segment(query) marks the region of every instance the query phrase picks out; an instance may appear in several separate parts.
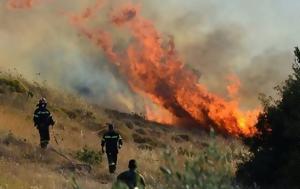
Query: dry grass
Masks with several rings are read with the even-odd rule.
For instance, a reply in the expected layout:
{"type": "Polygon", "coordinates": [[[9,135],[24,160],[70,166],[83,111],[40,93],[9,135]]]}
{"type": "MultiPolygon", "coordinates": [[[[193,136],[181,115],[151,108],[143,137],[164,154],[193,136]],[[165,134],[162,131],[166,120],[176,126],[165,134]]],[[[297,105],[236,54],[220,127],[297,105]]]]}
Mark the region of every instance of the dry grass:
{"type": "MultiPolygon", "coordinates": [[[[45,96],[49,102],[49,108],[53,112],[56,124],[52,132],[51,142],[50,146],[58,150],[75,161],[74,155],[77,151],[86,146],[96,151],[100,151],[100,140],[99,136],[105,131],[105,122],[112,121],[116,124],[118,129],[125,141],[123,148],[120,152],[119,157],[118,173],[127,169],[128,160],[133,159],[137,159],[140,171],[145,177],[150,188],[156,188],[158,183],[162,177],[159,168],[164,162],[164,152],[170,149],[176,156],[178,166],[182,166],[187,159],[193,158],[188,152],[198,153],[204,147],[209,138],[205,135],[192,134],[185,130],[169,127],[163,127],[157,124],[145,121],[142,117],[122,113],[115,111],[107,110],[89,104],[80,98],[74,96],[63,94],[57,90],[44,88],[37,84],[31,84],[21,79],[20,84],[34,96],[32,96],[27,93],[19,93],[11,91],[6,91],[0,94],[0,168],[0,189],[4,188],[15,189],[66,189],[71,188],[71,179],[74,175],[78,183],[83,189],[109,188],[116,177],[108,174],[106,158],[104,155],[104,160],[99,166],[94,166],[91,173],[84,173],[72,170],[62,169],[69,162],[50,150],[44,152],[39,150],[39,139],[37,130],[33,127],[32,116],[37,101],[40,96],[45,96]],[[141,139],[145,140],[144,146],[136,142],[132,136],[136,135],[141,139]],[[3,140],[12,133],[11,144],[6,144],[3,140]],[[54,135],[57,142],[54,141],[54,135]]],[[[235,145],[235,142],[228,144],[226,140],[220,138],[218,143],[225,146],[235,145]]]]}

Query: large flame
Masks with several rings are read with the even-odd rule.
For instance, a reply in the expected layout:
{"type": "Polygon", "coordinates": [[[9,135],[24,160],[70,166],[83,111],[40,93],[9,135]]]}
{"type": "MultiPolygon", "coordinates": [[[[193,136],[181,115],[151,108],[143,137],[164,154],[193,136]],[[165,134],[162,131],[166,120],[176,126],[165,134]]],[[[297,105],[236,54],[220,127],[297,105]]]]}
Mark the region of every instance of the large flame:
{"type": "Polygon", "coordinates": [[[91,28],[87,23],[90,19],[94,18],[106,1],[104,0],[97,0],[96,5],[86,8],[82,13],[76,14],[67,14],[72,25],[77,28],[80,33],[84,35],[102,49],[108,58],[118,69],[120,73],[126,78],[128,83],[133,90],[145,97],[150,99],[157,105],[169,113],[159,110],[165,113],[156,113],[149,108],[145,108],[149,119],[170,123],[183,123],[193,125],[198,125],[207,128],[213,127],[217,130],[225,133],[237,136],[253,136],[256,132],[255,124],[260,110],[258,109],[246,112],[240,110],[237,94],[240,83],[236,77],[230,75],[231,84],[227,87],[230,99],[228,100],[208,91],[206,87],[199,82],[199,76],[192,70],[185,66],[177,52],[172,36],[165,40],[155,27],[151,21],[140,15],[140,6],[129,3],[124,5],[117,9],[113,10],[109,16],[109,23],[119,29],[128,31],[131,39],[127,48],[124,52],[114,50],[113,36],[103,28],[91,28]]]}
{"type": "MultiPolygon", "coordinates": [[[[132,39],[126,51],[121,53],[113,50],[112,36],[102,29],[89,29],[80,24],[79,30],[101,48],[102,48],[111,62],[117,66],[121,74],[125,76],[132,89],[138,93],[149,98],[156,104],[168,110],[171,114],[159,113],[158,114],[146,108],[148,118],[163,122],[171,123],[174,120],[202,126],[208,128],[212,126],[220,131],[234,135],[251,136],[256,133],[255,124],[259,110],[244,112],[239,109],[238,100],[227,100],[215,94],[209,92],[205,86],[199,83],[199,76],[190,69],[185,66],[176,51],[174,42],[172,36],[164,43],[162,36],[156,29],[151,21],[146,19],[139,14],[139,6],[128,4],[112,12],[110,20],[113,24],[121,29],[125,28],[130,32],[132,39]],[[173,115],[177,119],[172,119],[173,115]]],[[[232,84],[228,86],[229,95],[233,98],[237,94],[240,83],[238,79],[234,77],[230,77],[232,84]]]]}

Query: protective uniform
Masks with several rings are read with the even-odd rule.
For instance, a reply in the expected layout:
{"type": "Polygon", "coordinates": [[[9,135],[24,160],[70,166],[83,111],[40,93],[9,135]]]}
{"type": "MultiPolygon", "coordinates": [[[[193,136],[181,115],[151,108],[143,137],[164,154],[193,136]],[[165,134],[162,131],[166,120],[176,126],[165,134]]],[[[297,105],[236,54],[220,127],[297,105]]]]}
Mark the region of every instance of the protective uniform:
{"type": "Polygon", "coordinates": [[[140,189],[144,189],[145,187],[145,181],[142,175],[137,172],[136,169],[137,168],[136,161],[134,160],[130,160],[129,163],[129,170],[122,173],[118,175],[117,180],[117,184],[126,184],[126,185],[129,189],[133,189],[137,188],[140,189]]]}
{"type": "Polygon", "coordinates": [[[119,147],[120,149],[123,144],[122,139],[119,133],[117,133],[114,129],[112,124],[108,124],[109,128],[109,131],[105,133],[104,134],[101,143],[103,153],[104,151],[104,145],[107,156],[109,168],[109,172],[111,173],[114,173],[116,169],[117,162],[117,158],[119,147]]]}
{"type": "Polygon", "coordinates": [[[37,104],[38,108],[34,111],[34,115],[33,119],[35,127],[38,129],[40,137],[40,144],[41,148],[47,148],[50,138],[49,130],[49,126],[52,125],[52,127],[55,123],[50,112],[46,107],[47,106],[47,102],[45,98],[42,98],[39,102],[39,104],[37,104]]]}

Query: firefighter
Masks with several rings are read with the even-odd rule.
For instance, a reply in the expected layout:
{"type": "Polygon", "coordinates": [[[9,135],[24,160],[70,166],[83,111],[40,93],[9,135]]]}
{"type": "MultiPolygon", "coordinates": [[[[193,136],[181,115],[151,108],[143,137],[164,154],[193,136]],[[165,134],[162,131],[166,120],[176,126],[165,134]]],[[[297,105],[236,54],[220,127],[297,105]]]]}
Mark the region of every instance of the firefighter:
{"type": "Polygon", "coordinates": [[[33,119],[34,123],[34,126],[38,129],[40,137],[40,145],[42,149],[46,149],[50,139],[49,128],[51,124],[52,126],[52,128],[55,123],[50,112],[47,108],[47,101],[45,98],[41,98],[39,101],[39,103],[37,105],[38,108],[35,110],[33,119]]]}
{"type": "Polygon", "coordinates": [[[125,185],[130,189],[144,189],[145,187],[145,181],[142,175],[137,172],[137,164],[135,160],[133,159],[129,161],[129,165],[128,166],[129,170],[122,173],[117,176],[117,180],[116,187],[117,188],[123,185],[125,185]]]}
{"type": "Polygon", "coordinates": [[[102,151],[103,153],[106,152],[108,161],[109,168],[109,172],[112,173],[114,173],[116,169],[117,163],[117,158],[119,149],[121,149],[123,143],[120,134],[114,130],[114,125],[110,123],[108,123],[108,131],[105,133],[104,134],[101,143],[102,151]],[[105,150],[104,148],[105,146],[105,150]]]}

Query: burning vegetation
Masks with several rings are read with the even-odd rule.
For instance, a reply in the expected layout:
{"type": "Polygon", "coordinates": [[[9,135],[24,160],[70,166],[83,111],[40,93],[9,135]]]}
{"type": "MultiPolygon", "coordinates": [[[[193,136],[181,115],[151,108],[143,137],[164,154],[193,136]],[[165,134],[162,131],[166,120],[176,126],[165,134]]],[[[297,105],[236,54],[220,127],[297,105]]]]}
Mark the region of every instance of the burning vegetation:
{"type": "Polygon", "coordinates": [[[79,31],[104,51],[108,59],[117,67],[119,71],[127,80],[132,89],[164,109],[157,114],[147,106],[146,113],[148,119],[171,124],[181,124],[198,125],[207,128],[212,126],[216,129],[224,133],[235,135],[252,136],[256,131],[254,126],[260,109],[246,112],[240,111],[237,95],[240,83],[237,77],[229,76],[232,83],[228,87],[228,91],[231,98],[229,101],[215,94],[209,92],[206,87],[199,82],[199,76],[190,69],[185,66],[175,48],[175,44],[171,36],[166,42],[151,21],[141,16],[139,6],[128,4],[113,11],[110,16],[110,23],[121,29],[126,29],[129,33],[132,39],[126,50],[122,52],[115,51],[112,36],[103,29],[96,29],[88,28],[82,20],[86,20],[92,16],[95,9],[89,8],[82,14],[72,17],[71,22],[76,26],[79,31]],[[86,14],[88,9],[90,14],[86,14]]]}
{"type": "Polygon", "coordinates": [[[11,9],[27,9],[31,8],[36,4],[38,4],[40,0],[8,0],[7,3],[7,7],[11,9]]]}
{"type": "MultiPolygon", "coordinates": [[[[37,83],[31,84],[19,76],[15,78],[8,74],[0,72],[0,102],[1,106],[0,133],[0,152],[3,162],[0,169],[6,170],[0,175],[5,181],[5,187],[19,188],[23,186],[32,188],[46,186],[64,188],[70,183],[66,176],[71,173],[79,178],[86,188],[110,187],[111,179],[105,175],[101,166],[102,154],[96,151],[99,146],[95,141],[105,132],[104,123],[113,120],[119,125],[120,132],[128,144],[125,151],[120,153],[127,157],[138,157],[140,161],[148,183],[151,188],[186,188],[190,186],[197,188],[239,188],[257,186],[264,188],[299,188],[300,153],[299,147],[300,91],[300,51],[297,46],[294,52],[295,58],[291,74],[285,82],[276,87],[279,96],[278,100],[262,96],[263,110],[259,108],[248,111],[241,110],[239,90],[242,84],[236,75],[228,74],[227,96],[212,92],[201,82],[199,73],[188,66],[179,54],[173,37],[164,35],[158,31],[152,21],[142,16],[140,5],[127,3],[103,9],[109,3],[114,4],[113,1],[96,0],[95,4],[77,13],[64,11],[64,17],[69,19],[69,24],[62,23],[71,29],[70,25],[83,36],[83,40],[95,45],[117,71],[120,78],[124,79],[132,91],[145,99],[144,107],[146,118],[156,122],[196,127],[208,129],[213,128],[221,133],[233,136],[243,136],[245,146],[240,144],[240,139],[217,137],[212,129],[209,137],[171,127],[161,127],[161,124],[145,121],[144,115],[135,113],[131,115],[90,105],[76,96],[66,95],[42,87],[37,83]],[[38,96],[44,96],[47,93],[53,104],[51,108],[60,120],[54,138],[57,145],[67,156],[57,150],[38,152],[35,147],[36,135],[32,134],[30,117],[33,104],[38,96]],[[42,171],[51,176],[51,185],[48,178],[41,177],[37,180],[26,177],[42,171]],[[129,40],[120,42],[115,30],[123,34],[129,40]],[[83,164],[73,164],[74,159],[88,164],[86,169],[81,168],[83,164]],[[103,12],[107,17],[99,17],[99,12],[103,12]],[[99,23],[105,18],[105,26],[99,23]],[[163,158],[161,150],[166,152],[163,158]],[[58,165],[59,169],[53,169],[58,165]]],[[[29,9],[45,0],[7,0],[7,9],[29,9]]],[[[74,176],[73,187],[79,188],[74,176]]]]}
{"type": "Polygon", "coordinates": [[[206,86],[200,83],[199,75],[185,65],[177,51],[173,37],[164,37],[155,27],[152,21],[142,16],[140,12],[141,6],[129,3],[126,3],[110,10],[107,20],[108,24],[116,29],[128,34],[129,41],[125,49],[118,49],[114,35],[105,27],[92,27],[89,22],[96,19],[97,15],[107,2],[104,0],[97,0],[94,6],[88,7],[79,13],[66,13],[71,25],[103,51],[107,58],[125,79],[132,90],[157,105],[158,109],[153,109],[149,106],[146,106],[145,110],[147,118],[151,120],[166,123],[179,125],[200,126],[207,129],[212,127],[223,133],[238,136],[244,136],[248,137],[253,136],[256,132],[255,126],[260,109],[248,111],[241,111],[239,104],[238,91],[240,84],[239,79],[234,76],[228,76],[231,83],[227,86],[229,99],[222,97],[209,91],[206,86]]]}

